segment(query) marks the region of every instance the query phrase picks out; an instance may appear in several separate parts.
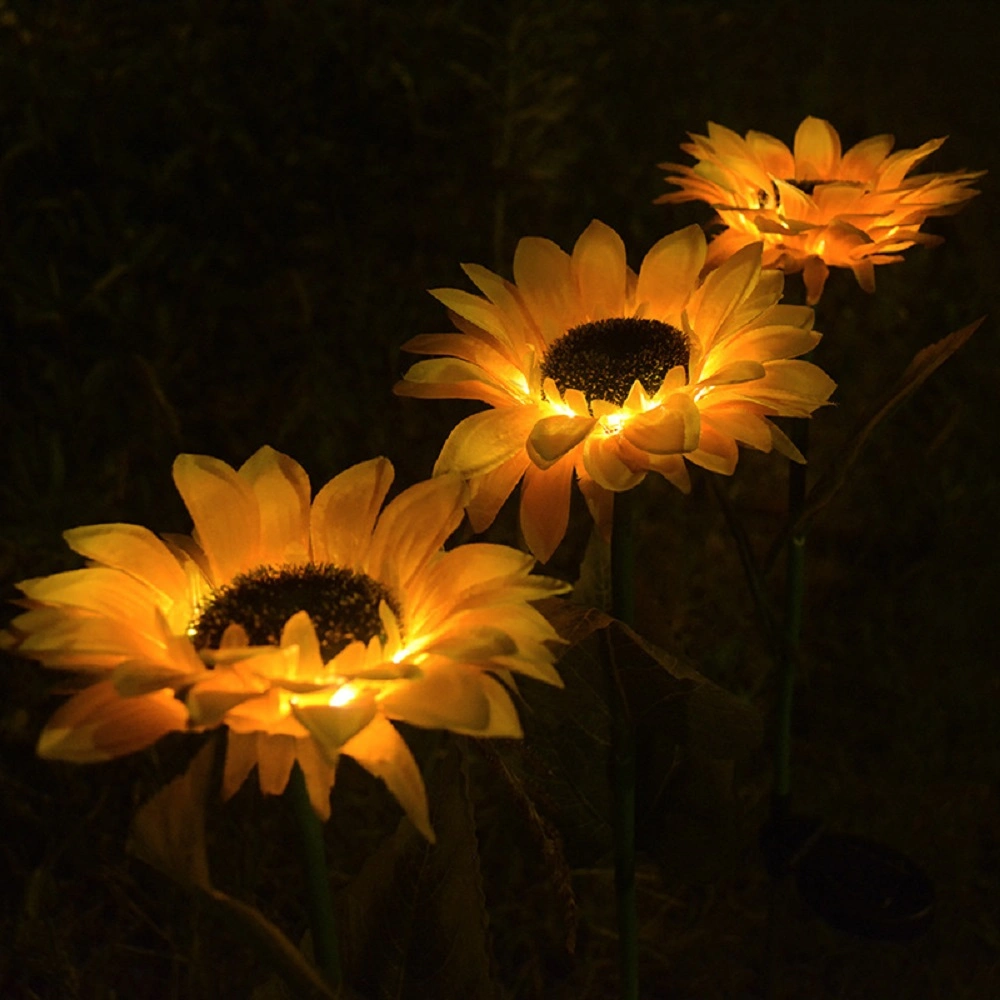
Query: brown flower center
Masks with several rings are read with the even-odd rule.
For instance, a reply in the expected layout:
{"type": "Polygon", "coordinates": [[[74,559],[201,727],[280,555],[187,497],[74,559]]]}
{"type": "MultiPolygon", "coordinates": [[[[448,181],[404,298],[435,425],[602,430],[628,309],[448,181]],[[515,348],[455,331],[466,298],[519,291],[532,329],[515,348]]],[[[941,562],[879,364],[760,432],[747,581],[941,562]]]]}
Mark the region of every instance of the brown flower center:
{"type": "Polygon", "coordinates": [[[276,568],[263,566],[234,578],[231,583],[217,591],[192,625],[192,642],[197,649],[217,648],[227,627],[233,623],[243,627],[251,645],[279,645],[283,626],[297,612],[305,610],[316,630],[323,658],[326,663],[353,641],[368,641],[375,636],[386,639],[379,614],[380,601],[385,601],[399,619],[401,610],[387,587],[366,575],[327,564],[307,564],[300,566],[276,568]]]}
{"type": "Polygon", "coordinates": [[[573,327],[550,346],[541,364],[542,378],[551,378],[562,393],[571,388],[582,391],[589,401],[604,400],[619,406],[623,405],[636,379],[651,396],[658,390],[666,374],[677,365],[688,366],[690,346],[686,335],[669,324],[656,320],[629,318],[610,318],[573,327]]]}

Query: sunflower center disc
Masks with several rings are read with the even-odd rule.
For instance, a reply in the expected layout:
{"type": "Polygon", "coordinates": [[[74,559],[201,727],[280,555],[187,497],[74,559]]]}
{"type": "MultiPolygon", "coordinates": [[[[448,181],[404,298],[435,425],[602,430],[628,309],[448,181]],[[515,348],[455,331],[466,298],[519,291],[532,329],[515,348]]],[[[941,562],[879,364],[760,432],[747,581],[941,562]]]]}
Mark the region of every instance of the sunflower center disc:
{"type": "Polygon", "coordinates": [[[687,366],[690,353],[687,337],[674,327],[661,321],[631,318],[611,318],[577,326],[553,343],[545,355],[541,367],[543,378],[552,378],[562,394],[570,388],[582,391],[589,401],[601,399],[622,407],[636,378],[650,396],[657,391],[667,373],[677,365],[687,366]]]}
{"type": "Polygon", "coordinates": [[[227,627],[232,624],[243,626],[251,645],[279,645],[283,626],[297,611],[306,611],[316,631],[323,659],[326,663],[353,641],[368,641],[377,635],[385,639],[379,614],[379,603],[384,600],[399,618],[400,611],[390,592],[382,585],[366,575],[329,565],[308,565],[280,568],[262,567],[235,577],[231,583],[217,592],[194,624],[193,642],[196,648],[217,648],[227,627]]]}

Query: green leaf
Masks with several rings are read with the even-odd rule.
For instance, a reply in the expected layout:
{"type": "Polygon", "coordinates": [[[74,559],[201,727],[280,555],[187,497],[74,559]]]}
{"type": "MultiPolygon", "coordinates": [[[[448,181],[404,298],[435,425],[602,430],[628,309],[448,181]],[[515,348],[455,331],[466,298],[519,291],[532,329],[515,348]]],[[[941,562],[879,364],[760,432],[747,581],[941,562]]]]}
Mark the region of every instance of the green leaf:
{"type": "Polygon", "coordinates": [[[186,772],[167,784],[139,809],[132,821],[127,848],[129,852],[186,888],[211,889],[205,838],[205,805],[214,759],[215,741],[208,741],[196,754],[186,772]]]}
{"type": "Polygon", "coordinates": [[[162,788],[134,816],[129,835],[128,851],[195,894],[221,924],[268,955],[272,966],[288,983],[296,997],[321,997],[327,1000],[349,1000],[354,995],[345,989],[335,994],[288,938],[257,909],[213,887],[210,880],[205,838],[205,806],[210,783],[216,742],[209,740],[197,753],[186,772],[162,788]]]}
{"type": "Polygon", "coordinates": [[[424,1000],[429,997],[460,997],[464,1000],[494,1000],[498,991],[491,979],[485,905],[466,762],[453,740],[434,769],[428,788],[432,822],[438,841],[432,846],[405,818],[394,834],[381,845],[339,897],[341,945],[346,977],[374,1000],[424,1000]]]}
{"type": "Polygon", "coordinates": [[[682,758],[727,763],[746,754],[760,744],[762,729],[760,715],[750,703],[712,683],[689,664],[649,643],[624,624],[595,609],[581,607],[565,599],[553,598],[537,605],[569,645],[558,664],[565,690],[548,690],[542,685],[523,685],[528,705],[521,712],[526,736],[522,742],[500,745],[504,760],[542,814],[550,817],[562,835],[571,865],[589,865],[607,853],[610,842],[610,794],[608,780],[610,730],[608,661],[612,662],[623,690],[637,741],[637,824],[655,827],[670,795],[670,780],[682,758]]]}
{"type": "Polygon", "coordinates": [[[964,345],[985,320],[985,316],[920,350],[914,357],[904,371],[862,419],[838,455],[808,493],[800,515],[773,543],[764,564],[768,570],[772,567],[792,536],[800,532],[810,520],[832,500],[841,489],[873,431],[901,403],[917,389],[950,357],[964,345]]]}
{"type": "Polygon", "coordinates": [[[608,612],[611,607],[611,568],[610,547],[596,527],[591,531],[580,567],[579,576],[573,588],[572,599],[578,604],[608,612]]]}

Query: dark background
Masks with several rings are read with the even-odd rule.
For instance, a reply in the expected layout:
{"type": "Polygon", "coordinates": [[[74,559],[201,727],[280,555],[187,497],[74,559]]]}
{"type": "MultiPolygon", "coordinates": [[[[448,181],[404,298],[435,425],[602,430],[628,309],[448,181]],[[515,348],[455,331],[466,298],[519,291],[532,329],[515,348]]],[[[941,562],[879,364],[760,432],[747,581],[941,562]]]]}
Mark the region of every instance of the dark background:
{"type": "MultiPolygon", "coordinates": [[[[189,527],[169,475],[178,451],[210,453],[237,465],[266,442],[298,458],[317,487],[350,463],[388,453],[404,486],[427,476],[448,429],[476,406],[397,399],[389,391],[408,363],[398,346],[412,335],[447,329],[444,311],[424,290],[465,284],[458,262],[480,262],[506,275],[520,236],[547,235],[567,249],[594,216],[621,232],[634,268],[659,236],[710,214],[703,205],[653,206],[665,188],[657,162],[684,159],[677,146],[711,119],[741,132],[754,127],[789,142],[804,115],[828,117],[848,145],[890,131],[902,149],[948,134],[925,170],[989,169],[981,194],[957,216],[927,223],[946,243],[879,270],[874,297],[836,271],[817,311],[826,338],[814,358],[840,383],[833,406],[813,420],[813,466],[822,469],[867,406],[921,347],[988,313],[972,340],[877,432],[850,482],[812,530],[803,671],[796,720],[796,800],[837,828],[894,843],[930,873],[939,892],[935,925],[909,946],[854,941],[797,908],[785,946],[783,997],[984,999],[1000,994],[1000,822],[996,678],[998,289],[996,16],[977,3],[613,3],[572,0],[492,2],[0,3],[0,505],[0,575],[9,598],[16,580],[77,565],[59,537],[71,525],[121,520],[182,532],[189,527]]],[[[79,769],[36,761],[33,741],[55,702],[37,667],[5,657],[0,685],[0,857],[4,954],[0,951],[0,993],[14,997],[245,996],[267,976],[211,927],[191,929],[183,904],[122,855],[130,808],[156,783],[155,759],[79,769]]],[[[773,696],[768,657],[727,531],[703,476],[686,499],[660,481],[645,489],[639,629],[768,713],[773,696]]],[[[750,997],[759,988],[766,890],[749,833],[734,863],[694,881],[643,869],[644,973],[653,997],[750,997]]],[[[575,878],[585,933],[574,957],[561,954],[509,897],[494,906],[497,976],[510,996],[612,997],[611,920],[589,872],[575,878]]],[[[760,553],[778,528],[785,490],[778,458],[745,455],[727,491],[760,553]]],[[[737,771],[736,798],[750,831],[766,802],[769,766],[764,752],[737,771]]],[[[580,524],[553,565],[572,577],[586,528],[580,524]]],[[[516,541],[510,516],[501,516],[494,537],[516,541]]]]}

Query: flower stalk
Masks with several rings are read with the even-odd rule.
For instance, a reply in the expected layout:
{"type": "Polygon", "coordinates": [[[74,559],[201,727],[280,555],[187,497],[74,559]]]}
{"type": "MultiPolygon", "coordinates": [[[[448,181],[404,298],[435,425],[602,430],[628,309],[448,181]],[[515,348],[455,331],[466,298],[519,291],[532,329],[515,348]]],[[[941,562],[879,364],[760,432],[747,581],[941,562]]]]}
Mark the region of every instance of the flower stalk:
{"type": "MultiPolygon", "coordinates": [[[[608,702],[611,719],[611,747],[609,763],[609,776],[612,794],[612,816],[616,902],[622,999],[638,1000],[638,942],[635,875],[635,738],[621,674],[615,659],[610,633],[605,629],[603,646],[608,677],[609,696],[608,702]]],[[[635,512],[632,490],[615,494],[611,548],[612,590],[612,615],[631,628],[635,620],[635,512]]]]}
{"type": "MultiPolygon", "coordinates": [[[[794,684],[802,624],[805,584],[806,533],[803,527],[795,531],[790,538],[787,547],[784,614],[780,646],[777,708],[774,759],[774,786],[775,818],[786,810],[791,788],[791,725],[794,697],[794,684]]],[[[806,492],[806,465],[792,464],[789,469],[788,516],[790,525],[797,522],[804,507],[806,492]]],[[[790,432],[790,436],[804,457],[808,448],[808,422],[796,420],[790,432]]]]}
{"type": "Polygon", "coordinates": [[[299,827],[303,861],[305,866],[308,909],[316,964],[329,984],[335,988],[341,984],[341,971],[338,938],[323,836],[323,825],[313,809],[302,770],[296,761],[293,767],[288,786],[288,795],[299,827]]]}

